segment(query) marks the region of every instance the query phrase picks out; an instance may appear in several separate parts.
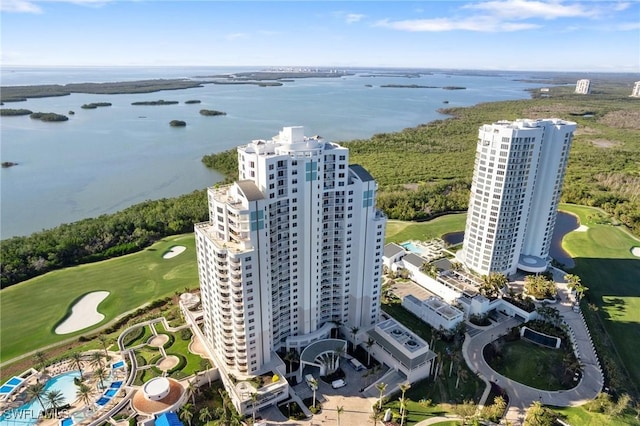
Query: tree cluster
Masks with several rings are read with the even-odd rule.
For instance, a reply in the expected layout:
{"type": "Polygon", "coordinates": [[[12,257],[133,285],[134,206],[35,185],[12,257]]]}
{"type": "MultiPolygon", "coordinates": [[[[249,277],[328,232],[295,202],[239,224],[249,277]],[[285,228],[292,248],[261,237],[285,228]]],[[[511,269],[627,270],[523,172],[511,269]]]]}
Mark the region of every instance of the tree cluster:
{"type": "Polygon", "coordinates": [[[33,119],[37,119],[46,122],[58,122],[67,121],[69,118],[66,116],[61,114],[53,113],[48,113],[36,112],[31,114],[30,113],[30,118],[33,119]]]}
{"type": "Polygon", "coordinates": [[[116,213],[62,225],[52,229],[35,233],[30,236],[16,237],[2,241],[0,252],[2,258],[0,283],[3,288],[55,269],[109,258],[137,251],[168,235],[191,232],[195,223],[205,221],[208,217],[206,191],[201,190],[176,198],[143,202],[116,213]]]}

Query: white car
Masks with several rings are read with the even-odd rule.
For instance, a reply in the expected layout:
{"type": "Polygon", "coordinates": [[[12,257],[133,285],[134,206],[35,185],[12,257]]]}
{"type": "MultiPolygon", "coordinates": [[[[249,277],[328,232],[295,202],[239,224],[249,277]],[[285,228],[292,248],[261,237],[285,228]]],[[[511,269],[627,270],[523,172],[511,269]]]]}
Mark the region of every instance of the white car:
{"type": "Polygon", "coordinates": [[[346,384],[345,380],[341,379],[339,379],[334,381],[333,381],[331,385],[333,389],[337,389],[346,386],[346,384]]]}

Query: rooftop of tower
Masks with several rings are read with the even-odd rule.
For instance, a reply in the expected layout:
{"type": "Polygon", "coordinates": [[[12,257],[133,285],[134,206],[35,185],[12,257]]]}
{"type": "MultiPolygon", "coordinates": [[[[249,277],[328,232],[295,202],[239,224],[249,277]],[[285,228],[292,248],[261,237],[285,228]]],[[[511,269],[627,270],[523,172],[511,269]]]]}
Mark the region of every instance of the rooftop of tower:
{"type": "Polygon", "coordinates": [[[249,180],[244,180],[236,182],[238,186],[248,201],[255,201],[260,200],[265,198],[264,195],[253,181],[249,180]]]}
{"type": "Polygon", "coordinates": [[[349,166],[350,168],[362,182],[366,182],[373,181],[374,179],[370,173],[365,169],[361,166],[356,164],[353,164],[349,166]]]}

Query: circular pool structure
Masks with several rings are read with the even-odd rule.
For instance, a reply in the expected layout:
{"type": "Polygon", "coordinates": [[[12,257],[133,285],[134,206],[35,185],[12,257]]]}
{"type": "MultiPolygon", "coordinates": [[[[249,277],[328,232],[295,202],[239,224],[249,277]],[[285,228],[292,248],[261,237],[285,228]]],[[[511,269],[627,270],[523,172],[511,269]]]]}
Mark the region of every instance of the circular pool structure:
{"type": "Polygon", "coordinates": [[[153,401],[158,401],[163,399],[169,394],[170,390],[170,383],[168,379],[164,377],[158,377],[152,379],[143,385],[143,391],[146,398],[153,401]]]}
{"type": "Polygon", "coordinates": [[[163,377],[158,377],[150,380],[143,385],[142,389],[136,392],[132,399],[133,407],[139,412],[147,414],[158,414],[169,411],[175,411],[186,392],[184,387],[177,381],[171,378],[163,377]]]}

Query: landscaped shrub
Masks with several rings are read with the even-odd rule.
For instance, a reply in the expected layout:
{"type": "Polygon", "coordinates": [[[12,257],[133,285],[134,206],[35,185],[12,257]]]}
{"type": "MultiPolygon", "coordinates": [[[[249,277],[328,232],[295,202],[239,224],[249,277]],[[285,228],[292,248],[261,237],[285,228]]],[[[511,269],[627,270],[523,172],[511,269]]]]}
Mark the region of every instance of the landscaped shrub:
{"type": "Polygon", "coordinates": [[[146,360],[141,354],[137,353],[136,352],[135,356],[138,367],[147,365],[147,361],[146,360]]]}
{"type": "Polygon", "coordinates": [[[187,328],[186,328],[180,331],[180,338],[185,341],[191,339],[192,335],[192,333],[191,329],[187,328]]]}
{"type": "Polygon", "coordinates": [[[167,342],[163,345],[163,347],[165,350],[169,348],[173,345],[175,341],[175,336],[171,333],[169,333],[167,334],[168,338],[167,342]]]}
{"type": "Polygon", "coordinates": [[[122,341],[125,348],[135,341],[141,338],[144,334],[144,327],[139,327],[129,331],[123,338],[122,341]]]}

